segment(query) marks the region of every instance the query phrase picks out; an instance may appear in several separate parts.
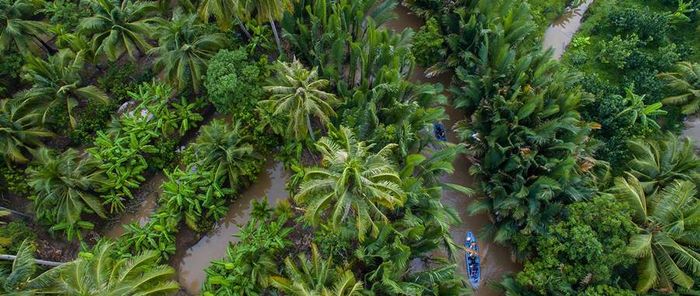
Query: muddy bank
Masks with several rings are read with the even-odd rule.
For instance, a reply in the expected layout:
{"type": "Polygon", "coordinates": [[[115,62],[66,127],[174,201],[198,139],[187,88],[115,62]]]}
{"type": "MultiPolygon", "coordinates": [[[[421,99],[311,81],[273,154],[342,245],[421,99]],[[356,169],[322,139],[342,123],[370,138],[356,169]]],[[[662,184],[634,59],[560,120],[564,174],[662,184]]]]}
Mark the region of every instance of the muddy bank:
{"type": "Polygon", "coordinates": [[[545,49],[549,48],[553,48],[553,57],[557,60],[561,58],[569,44],[571,43],[574,35],[579,29],[582,24],[583,17],[588,8],[593,2],[593,0],[587,0],[577,7],[570,7],[566,9],[565,13],[554,21],[546,30],[544,36],[543,45],[545,49]]]}
{"type": "MultiPolygon", "coordinates": [[[[482,239],[480,243],[482,263],[482,283],[481,288],[475,291],[474,295],[483,296],[500,295],[501,293],[492,289],[488,286],[489,282],[499,282],[505,274],[519,271],[522,267],[513,261],[510,250],[506,247],[482,239]]],[[[489,217],[485,215],[471,216],[467,213],[467,208],[474,199],[467,197],[460,193],[449,191],[443,191],[442,203],[457,210],[463,224],[451,226],[450,232],[454,241],[460,245],[464,243],[466,231],[473,231],[477,233],[490,222],[489,217]]],[[[454,174],[441,178],[444,182],[457,184],[476,189],[478,185],[474,177],[468,174],[470,163],[465,157],[459,156],[453,164],[455,169],[454,174]]],[[[419,29],[423,22],[420,18],[412,14],[406,7],[398,6],[395,11],[399,18],[388,23],[387,27],[399,31],[405,28],[419,29]]],[[[426,78],[422,69],[416,69],[410,79],[412,82],[441,83],[446,89],[451,85],[452,73],[444,73],[430,79],[426,78]]],[[[463,113],[448,106],[446,110],[449,120],[444,123],[447,128],[448,141],[452,143],[460,143],[451,127],[457,122],[464,119],[463,113]]],[[[463,261],[464,254],[457,254],[459,271],[466,278],[466,267],[463,261]]],[[[445,95],[451,96],[446,90],[445,95]]]]}
{"type": "MultiPolygon", "coordinates": [[[[289,177],[288,173],[281,162],[273,161],[268,161],[254,184],[247,189],[234,201],[230,205],[227,215],[216,224],[212,230],[193,244],[185,242],[186,246],[178,243],[177,252],[170,263],[176,268],[180,285],[190,294],[195,295],[199,294],[201,286],[205,279],[204,270],[210,265],[211,261],[219,260],[226,256],[226,250],[229,244],[237,242],[238,238],[234,236],[240,231],[239,225],[245,224],[249,219],[252,208],[251,201],[267,199],[272,207],[280,200],[287,199],[286,183],[289,177]]],[[[192,236],[193,234],[183,234],[177,236],[192,236]]]]}

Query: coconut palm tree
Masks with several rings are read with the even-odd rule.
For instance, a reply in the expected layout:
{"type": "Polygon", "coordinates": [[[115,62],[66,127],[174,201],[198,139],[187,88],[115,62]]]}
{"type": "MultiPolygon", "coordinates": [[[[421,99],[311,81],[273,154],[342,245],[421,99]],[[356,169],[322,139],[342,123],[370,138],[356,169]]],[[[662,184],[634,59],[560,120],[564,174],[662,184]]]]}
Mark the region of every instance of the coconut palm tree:
{"type": "Polygon", "coordinates": [[[82,157],[76,150],[70,149],[60,155],[56,156],[48,148],[40,148],[35,155],[34,164],[29,170],[30,179],[28,183],[33,189],[36,195],[34,201],[34,208],[38,219],[53,225],[52,230],[65,230],[71,239],[74,233],[79,237],[79,228],[89,228],[88,222],[80,221],[81,215],[85,213],[94,213],[101,217],[106,218],[101,201],[97,198],[96,190],[105,184],[104,176],[102,171],[97,168],[98,163],[88,157],[82,157]]]}
{"type": "Polygon", "coordinates": [[[175,274],[172,267],[158,264],[159,257],[156,251],[147,251],[139,255],[128,258],[114,259],[116,247],[114,243],[101,242],[89,253],[83,253],[80,258],[64,265],[57,281],[56,289],[52,291],[62,295],[101,295],[166,295],[176,292],[179,288],[179,284],[169,279],[175,274]]]}
{"type": "Polygon", "coordinates": [[[692,181],[684,180],[677,180],[651,195],[647,195],[638,179],[629,173],[626,177],[617,178],[613,189],[617,196],[628,203],[634,211],[633,219],[640,231],[629,240],[628,253],[638,259],[638,268],[639,278],[636,289],[640,293],[644,293],[652,288],[660,289],[668,292],[672,291],[674,284],[687,289],[694,285],[693,277],[700,277],[700,254],[696,251],[700,246],[700,240],[697,235],[700,231],[700,202],[697,197],[696,185],[692,181]]]}
{"type": "Polygon", "coordinates": [[[694,151],[694,146],[689,138],[680,139],[671,133],[668,133],[658,139],[634,140],[628,142],[628,147],[632,153],[633,159],[628,163],[632,174],[641,182],[648,194],[679,179],[700,182],[700,158],[697,157],[694,151]]]}
{"type": "Polygon", "coordinates": [[[197,154],[200,162],[204,170],[212,170],[217,178],[227,176],[230,187],[234,187],[247,179],[253,178],[257,170],[257,159],[254,146],[251,143],[251,139],[240,130],[240,122],[236,122],[232,127],[221,120],[215,120],[203,127],[199,136],[193,147],[197,154]]]}
{"type": "Polygon", "coordinates": [[[396,144],[387,145],[375,153],[372,146],[356,140],[350,128],[342,127],[336,132],[332,132],[332,138],[323,138],[317,142],[316,146],[323,156],[322,166],[306,170],[305,175],[295,200],[306,207],[306,217],[314,225],[318,225],[322,219],[327,219],[328,223],[335,229],[340,229],[343,223],[347,222],[357,228],[359,240],[364,240],[366,231],[371,230],[372,235],[377,235],[379,228],[378,223],[389,221],[385,213],[403,205],[406,198],[405,194],[401,187],[401,178],[388,158],[396,144]]]}
{"type": "Polygon", "coordinates": [[[37,45],[42,45],[47,52],[53,52],[52,48],[42,40],[40,36],[46,32],[46,25],[40,21],[32,20],[35,14],[43,5],[43,1],[23,0],[0,0],[0,53],[13,48],[20,52],[36,51],[37,45]]]}
{"type": "Polygon", "coordinates": [[[199,93],[202,77],[206,71],[207,60],[216,53],[219,49],[224,47],[226,39],[222,33],[206,33],[202,24],[197,23],[196,15],[187,15],[177,10],[170,21],[162,22],[157,30],[158,46],[150,50],[149,54],[155,55],[155,69],[160,72],[164,79],[181,90],[190,84],[196,93],[199,93]]]}
{"type": "Polygon", "coordinates": [[[277,65],[279,71],[277,77],[271,81],[271,85],[263,88],[272,94],[269,99],[260,102],[260,104],[269,104],[273,106],[274,110],[273,116],[278,115],[289,114],[290,120],[287,130],[288,136],[301,140],[305,139],[307,134],[315,141],[311,119],[313,115],[325,126],[335,114],[333,107],[337,102],[336,95],[323,91],[331,83],[325,79],[319,79],[317,69],[308,70],[296,59],[292,64],[280,62],[277,65]]]}
{"type": "Polygon", "coordinates": [[[71,111],[79,105],[81,99],[107,103],[110,99],[102,90],[92,85],[84,85],[80,74],[85,62],[83,52],[74,53],[69,50],[64,49],[44,60],[38,57],[31,56],[27,57],[27,63],[24,68],[25,78],[32,83],[31,88],[21,92],[16,96],[26,106],[38,106],[44,111],[40,121],[46,122],[51,110],[58,108],[66,114],[73,129],[78,123],[71,111]]]}
{"type": "Polygon", "coordinates": [[[664,104],[673,105],[680,105],[683,114],[689,115],[697,113],[700,109],[700,63],[681,62],[677,64],[677,72],[672,72],[659,74],[659,77],[666,80],[668,88],[677,95],[667,97],[663,100],[664,104]]]}
{"type": "Polygon", "coordinates": [[[252,38],[252,37],[239,16],[245,14],[239,10],[244,8],[234,0],[204,0],[200,2],[198,9],[198,14],[202,21],[207,22],[211,16],[214,16],[217,24],[221,30],[230,30],[233,20],[237,23],[241,31],[245,34],[248,39],[252,38]]]}
{"type": "Polygon", "coordinates": [[[363,291],[362,282],[356,280],[354,275],[351,271],[340,268],[333,268],[332,260],[330,258],[326,260],[322,258],[316,245],[312,244],[312,251],[311,260],[308,259],[305,254],[299,254],[299,260],[297,264],[290,256],[285,259],[285,272],[288,277],[276,276],[271,277],[272,285],[286,294],[292,296],[304,296],[308,295],[329,296],[356,296],[365,295],[360,291],[363,291]]]}
{"type": "Polygon", "coordinates": [[[29,239],[25,239],[20,245],[12,264],[12,268],[9,274],[0,275],[0,292],[3,292],[3,295],[13,295],[17,296],[26,295],[34,295],[41,291],[49,289],[54,285],[59,273],[63,270],[61,267],[54,268],[35,276],[38,270],[33,254],[35,252],[35,248],[29,239]]]}
{"type": "Polygon", "coordinates": [[[28,155],[35,148],[42,146],[40,138],[53,136],[53,134],[43,129],[37,125],[39,113],[24,113],[19,111],[17,106],[9,100],[0,100],[0,153],[8,160],[19,163],[26,163],[29,159],[28,155]]]}
{"type": "Polygon", "coordinates": [[[284,16],[284,12],[292,9],[292,2],[289,0],[232,0],[235,7],[241,7],[235,11],[240,13],[239,19],[247,20],[254,16],[259,22],[269,21],[273,32],[280,56],[283,54],[282,46],[278,31],[274,21],[280,20],[284,16]]]}
{"type": "Polygon", "coordinates": [[[111,61],[117,60],[126,52],[133,61],[139,55],[151,48],[147,40],[152,31],[151,23],[155,20],[153,13],[157,11],[157,7],[153,2],[140,1],[134,2],[130,0],[125,1],[113,0],[90,0],[90,4],[94,13],[92,17],[85,18],[80,22],[79,29],[83,34],[91,37],[92,48],[96,55],[103,54],[111,61]]]}

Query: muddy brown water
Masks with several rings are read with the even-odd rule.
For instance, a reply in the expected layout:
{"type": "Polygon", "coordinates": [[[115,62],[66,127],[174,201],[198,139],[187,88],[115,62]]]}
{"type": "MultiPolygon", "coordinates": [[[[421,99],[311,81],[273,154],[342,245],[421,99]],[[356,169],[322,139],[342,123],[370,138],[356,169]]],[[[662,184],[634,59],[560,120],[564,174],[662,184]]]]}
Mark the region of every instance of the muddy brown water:
{"type": "Polygon", "coordinates": [[[561,58],[566,49],[571,42],[575,33],[577,32],[582,24],[583,17],[588,8],[593,2],[593,0],[587,0],[578,6],[567,8],[564,14],[554,21],[545,31],[543,43],[544,48],[552,48],[554,52],[553,57],[557,60],[561,58]]]}
{"type": "Polygon", "coordinates": [[[700,152],[700,117],[695,116],[693,117],[688,117],[685,121],[685,128],[682,132],[682,137],[688,137],[694,142],[695,150],[700,152]]]}
{"type": "Polygon", "coordinates": [[[162,193],[161,185],[165,180],[165,176],[160,170],[147,180],[139,189],[135,194],[135,199],[130,202],[125,213],[122,214],[114,223],[110,223],[107,229],[104,233],[104,236],[108,238],[115,239],[119,238],[125,231],[124,226],[135,222],[142,226],[146,224],[157,208],[159,198],[162,193]]]}
{"type": "MultiPolygon", "coordinates": [[[[487,240],[482,239],[479,244],[481,251],[482,266],[481,277],[482,282],[479,289],[475,291],[474,296],[489,296],[503,294],[488,285],[493,282],[499,282],[503,276],[520,270],[521,266],[512,260],[511,251],[506,247],[499,245],[487,240]]],[[[474,199],[457,192],[443,190],[442,201],[444,205],[455,209],[459,215],[462,223],[451,227],[450,232],[454,241],[460,245],[464,243],[466,232],[471,231],[477,233],[490,222],[488,215],[480,215],[472,216],[467,212],[467,208],[474,199]]],[[[453,163],[455,170],[454,174],[442,178],[443,182],[457,184],[476,189],[478,185],[474,177],[468,174],[470,163],[464,156],[460,156],[453,163]]],[[[406,7],[398,6],[395,10],[398,18],[386,24],[386,27],[399,31],[405,28],[412,28],[416,32],[423,23],[421,18],[413,14],[406,7]]],[[[434,77],[426,78],[423,69],[415,69],[410,80],[414,82],[441,83],[448,90],[452,79],[452,73],[444,73],[434,77]]],[[[447,128],[447,138],[450,143],[460,143],[452,128],[456,122],[465,119],[462,112],[448,106],[445,110],[450,119],[444,123],[447,128]]],[[[458,271],[466,278],[466,267],[464,263],[464,254],[457,254],[458,271]]],[[[445,95],[450,96],[446,90],[445,95]]]]}
{"type": "Polygon", "coordinates": [[[248,188],[231,204],[225,217],[218,222],[210,232],[203,236],[193,245],[186,250],[175,254],[172,264],[176,268],[180,285],[191,295],[198,295],[202,284],[205,279],[205,269],[214,261],[226,257],[226,251],[229,244],[237,242],[238,238],[233,236],[241,230],[239,226],[244,224],[249,220],[252,209],[251,201],[266,198],[272,207],[280,200],[287,199],[289,195],[286,189],[286,184],[290,175],[284,168],[283,163],[276,161],[268,161],[254,184],[248,188]]]}

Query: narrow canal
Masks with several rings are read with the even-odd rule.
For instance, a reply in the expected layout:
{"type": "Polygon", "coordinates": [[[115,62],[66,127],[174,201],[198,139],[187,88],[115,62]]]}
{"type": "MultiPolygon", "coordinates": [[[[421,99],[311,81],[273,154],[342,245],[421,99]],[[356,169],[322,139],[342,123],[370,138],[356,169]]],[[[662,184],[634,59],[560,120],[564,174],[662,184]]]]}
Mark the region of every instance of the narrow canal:
{"type": "Polygon", "coordinates": [[[209,266],[211,261],[218,260],[226,257],[226,251],[229,244],[237,242],[235,235],[239,232],[241,226],[249,220],[252,209],[251,202],[255,200],[267,199],[271,206],[275,206],[277,201],[287,199],[289,195],[286,189],[286,185],[289,175],[281,162],[269,160],[266,164],[254,184],[245,190],[230,206],[226,216],[216,224],[212,230],[203,236],[193,245],[186,249],[179,248],[173,259],[172,264],[177,270],[179,283],[190,295],[198,295],[202,284],[205,279],[205,269],[209,266]]]}
{"type": "MultiPolygon", "coordinates": [[[[485,296],[500,295],[501,293],[489,287],[488,282],[499,282],[505,274],[519,271],[521,267],[511,259],[511,253],[508,248],[482,239],[480,244],[482,263],[482,280],[485,284],[473,294],[477,296],[485,296]]],[[[442,201],[444,205],[456,209],[463,224],[451,226],[450,232],[454,241],[459,244],[464,243],[466,231],[473,231],[477,233],[485,226],[490,223],[489,217],[485,215],[470,216],[466,210],[474,199],[457,192],[449,191],[443,191],[442,201]]],[[[465,157],[459,156],[453,164],[455,170],[454,174],[442,178],[444,182],[457,184],[471,188],[478,188],[475,178],[468,173],[470,163],[465,157]]],[[[424,22],[416,16],[403,6],[398,6],[395,10],[398,17],[386,25],[397,32],[409,27],[416,32],[424,22]]],[[[423,69],[416,69],[410,80],[417,83],[440,83],[447,89],[451,85],[452,73],[447,73],[426,79],[423,69]]],[[[451,128],[457,122],[465,118],[461,111],[452,108],[448,105],[445,109],[450,118],[446,123],[448,141],[452,143],[459,143],[459,140],[451,128]]],[[[460,272],[466,279],[466,267],[460,259],[457,263],[460,272]]],[[[450,94],[446,90],[445,94],[449,99],[450,94]]],[[[457,258],[463,258],[464,254],[459,254],[457,258]]]]}
{"type": "MultiPolygon", "coordinates": [[[[256,182],[250,187],[235,201],[231,203],[227,214],[211,231],[200,238],[192,237],[188,238],[189,242],[179,246],[178,250],[171,262],[178,272],[178,280],[186,292],[193,295],[199,294],[201,285],[205,278],[204,270],[211,262],[225,257],[228,245],[237,241],[236,235],[239,231],[239,227],[249,219],[252,201],[267,198],[273,207],[279,200],[288,199],[288,193],[285,188],[289,175],[280,162],[268,161],[256,182]]],[[[139,192],[140,207],[122,216],[114,227],[106,231],[106,236],[113,238],[119,237],[123,232],[121,225],[136,222],[144,224],[155,209],[160,192],[160,185],[163,181],[163,174],[157,174],[147,182],[139,192]]],[[[482,278],[483,282],[499,281],[503,275],[520,270],[522,266],[512,261],[511,253],[507,248],[488,241],[482,241],[482,278]]],[[[549,28],[545,34],[544,46],[554,48],[556,57],[560,58],[576,30],[580,27],[583,14],[592,0],[588,0],[579,8],[567,10],[566,14],[549,28]]],[[[466,231],[478,231],[490,222],[487,215],[469,216],[466,210],[473,199],[458,193],[446,191],[443,194],[443,203],[457,210],[463,223],[455,226],[451,230],[452,237],[458,244],[463,242],[466,231]]],[[[476,181],[468,172],[470,164],[466,158],[460,157],[454,162],[455,174],[443,177],[443,181],[473,188],[477,187],[476,181]]],[[[395,11],[398,17],[385,26],[397,31],[409,28],[417,31],[424,22],[403,6],[398,6],[395,11]]],[[[411,82],[440,83],[447,89],[451,82],[452,76],[448,73],[428,79],[419,68],[415,70],[411,82]]],[[[460,111],[447,107],[449,119],[445,126],[450,127],[464,117],[460,111]]],[[[485,285],[474,294],[480,296],[500,295],[485,285]]],[[[450,142],[457,143],[456,135],[449,128],[447,136],[450,142]]],[[[461,273],[466,276],[465,264],[458,264],[461,273]]],[[[194,236],[193,233],[185,231],[182,235],[194,236]]]]}

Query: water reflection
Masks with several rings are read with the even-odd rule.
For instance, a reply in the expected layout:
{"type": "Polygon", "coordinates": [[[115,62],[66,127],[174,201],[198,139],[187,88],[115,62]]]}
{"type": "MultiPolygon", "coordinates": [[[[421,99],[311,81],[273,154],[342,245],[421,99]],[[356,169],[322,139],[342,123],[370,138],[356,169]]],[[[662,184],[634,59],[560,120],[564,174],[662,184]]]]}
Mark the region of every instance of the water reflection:
{"type": "Polygon", "coordinates": [[[567,8],[566,12],[549,26],[545,32],[543,44],[545,48],[552,48],[554,52],[553,54],[555,59],[560,59],[567,47],[571,42],[575,33],[578,31],[582,23],[582,19],[589,6],[593,3],[593,0],[587,0],[580,5],[581,6],[567,8]]]}

